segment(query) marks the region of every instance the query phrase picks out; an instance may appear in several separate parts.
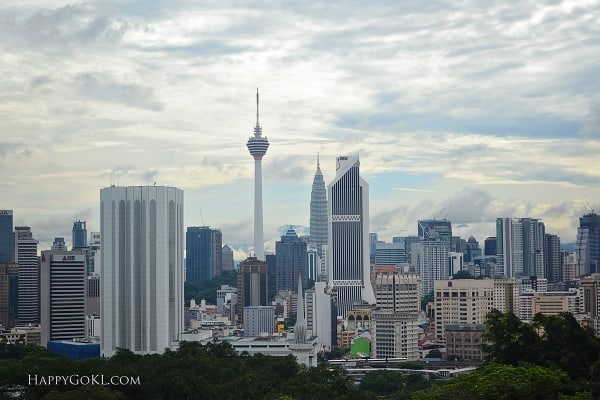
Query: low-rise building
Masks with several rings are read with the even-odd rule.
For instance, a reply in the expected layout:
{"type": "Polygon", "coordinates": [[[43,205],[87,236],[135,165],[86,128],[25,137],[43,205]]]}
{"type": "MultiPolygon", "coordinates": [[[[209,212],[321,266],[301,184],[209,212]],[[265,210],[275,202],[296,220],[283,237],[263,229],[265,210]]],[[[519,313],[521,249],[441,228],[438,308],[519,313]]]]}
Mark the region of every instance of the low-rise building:
{"type": "Polygon", "coordinates": [[[480,361],[484,360],[484,353],[482,349],[483,340],[482,336],[485,332],[485,326],[482,324],[449,324],[445,326],[446,342],[446,358],[451,361],[455,360],[462,361],[472,360],[475,361],[480,361]]]}

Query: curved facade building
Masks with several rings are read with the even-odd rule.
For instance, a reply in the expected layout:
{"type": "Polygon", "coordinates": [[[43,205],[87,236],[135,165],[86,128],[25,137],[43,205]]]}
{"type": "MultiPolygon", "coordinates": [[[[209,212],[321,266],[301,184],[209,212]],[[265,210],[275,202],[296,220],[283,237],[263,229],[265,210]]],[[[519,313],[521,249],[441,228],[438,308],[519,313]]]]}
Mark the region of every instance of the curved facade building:
{"type": "Polygon", "coordinates": [[[183,251],[184,245],[183,204],[183,191],[174,187],[154,186],[140,186],[120,187],[112,186],[100,190],[101,210],[101,289],[102,293],[101,308],[102,323],[101,354],[107,357],[113,356],[117,348],[124,348],[138,354],[161,353],[167,348],[175,349],[183,326],[183,251]]]}
{"type": "Polygon", "coordinates": [[[329,201],[328,212],[329,236],[328,240],[329,256],[329,278],[332,286],[337,293],[337,300],[338,314],[345,317],[348,310],[363,303],[375,304],[375,296],[370,281],[369,244],[369,220],[368,183],[359,176],[359,168],[360,164],[358,156],[346,157],[337,157],[337,165],[336,178],[328,186],[329,201]]]}

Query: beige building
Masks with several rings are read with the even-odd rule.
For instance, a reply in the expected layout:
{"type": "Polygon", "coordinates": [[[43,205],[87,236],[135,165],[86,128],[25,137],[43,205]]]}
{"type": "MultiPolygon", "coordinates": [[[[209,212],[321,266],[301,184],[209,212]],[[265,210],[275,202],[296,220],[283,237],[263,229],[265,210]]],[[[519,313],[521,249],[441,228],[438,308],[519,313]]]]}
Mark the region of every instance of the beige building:
{"type": "Polygon", "coordinates": [[[578,289],[573,288],[568,291],[558,292],[546,292],[540,293],[531,291],[524,293],[519,296],[519,311],[518,315],[521,320],[530,322],[535,314],[540,313],[547,315],[555,315],[567,311],[573,314],[578,314],[582,312],[581,296],[578,289]]]}
{"type": "Polygon", "coordinates": [[[492,310],[494,305],[493,297],[494,293],[494,281],[490,279],[477,280],[475,279],[460,279],[458,280],[445,280],[435,281],[434,286],[435,320],[435,335],[437,340],[444,340],[445,336],[444,327],[449,324],[482,324],[488,312],[492,310]]]}
{"type": "Polygon", "coordinates": [[[518,308],[519,290],[520,282],[515,278],[510,278],[508,279],[495,279],[493,282],[493,307],[503,313],[508,312],[518,315],[518,308]]]}
{"type": "Polygon", "coordinates": [[[0,341],[6,341],[13,344],[32,344],[41,345],[41,326],[35,326],[33,327],[20,327],[0,332],[0,341]]]}
{"type": "Polygon", "coordinates": [[[372,357],[377,358],[405,358],[409,361],[415,361],[419,359],[418,335],[419,335],[418,319],[416,313],[410,313],[406,314],[393,312],[388,310],[374,310],[372,314],[372,321],[371,334],[373,339],[372,344],[372,357]]]}
{"type": "Polygon", "coordinates": [[[389,310],[394,312],[407,313],[416,313],[420,311],[420,303],[422,295],[420,278],[415,274],[404,274],[400,273],[393,267],[374,267],[374,280],[373,285],[375,292],[377,308],[381,310],[389,310]]]}
{"type": "Polygon", "coordinates": [[[589,315],[593,323],[593,327],[597,336],[600,336],[600,273],[595,273],[590,276],[581,279],[580,283],[580,287],[583,293],[583,312],[589,315]]]}

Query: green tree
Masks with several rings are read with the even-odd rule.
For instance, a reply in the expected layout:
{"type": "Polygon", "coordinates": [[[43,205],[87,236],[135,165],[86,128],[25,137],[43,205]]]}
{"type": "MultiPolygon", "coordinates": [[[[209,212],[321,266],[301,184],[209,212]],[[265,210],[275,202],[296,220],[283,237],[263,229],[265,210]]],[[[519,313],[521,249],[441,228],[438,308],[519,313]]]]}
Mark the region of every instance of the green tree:
{"type": "Polygon", "coordinates": [[[469,273],[468,271],[464,270],[460,270],[460,271],[453,275],[452,279],[474,279],[474,276],[469,273]]]}
{"type": "Polygon", "coordinates": [[[501,364],[516,365],[524,363],[539,363],[539,348],[540,342],[539,337],[532,325],[522,322],[512,313],[502,313],[495,308],[487,314],[485,321],[486,330],[483,337],[488,343],[483,345],[483,349],[489,356],[491,361],[501,364]]]}
{"type": "Polygon", "coordinates": [[[437,385],[428,390],[416,392],[412,398],[416,400],[461,400],[468,399],[491,400],[554,400],[562,399],[564,395],[573,395],[570,388],[570,382],[566,373],[562,371],[549,369],[540,366],[518,367],[507,365],[489,364],[476,371],[456,378],[446,385],[437,385]]]}
{"type": "Polygon", "coordinates": [[[573,315],[567,312],[563,312],[558,315],[548,315],[536,314],[533,319],[533,325],[541,333],[540,348],[540,364],[553,368],[561,369],[567,372],[572,379],[589,378],[594,372],[591,367],[600,361],[600,341],[591,330],[582,328],[573,315]]]}

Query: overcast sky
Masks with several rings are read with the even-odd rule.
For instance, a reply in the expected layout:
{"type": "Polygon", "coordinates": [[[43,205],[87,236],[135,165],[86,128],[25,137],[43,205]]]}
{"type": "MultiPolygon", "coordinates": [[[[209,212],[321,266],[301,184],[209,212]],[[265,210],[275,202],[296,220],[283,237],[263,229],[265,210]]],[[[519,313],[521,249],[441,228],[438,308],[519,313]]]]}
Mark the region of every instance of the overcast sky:
{"type": "Polygon", "coordinates": [[[399,235],[416,234],[417,219],[448,218],[458,236],[484,238],[495,235],[496,217],[530,217],[544,220],[547,232],[558,234],[563,242],[574,242],[579,215],[600,205],[600,1],[315,1],[217,2],[211,1],[107,0],[85,3],[21,0],[0,3],[0,208],[13,209],[15,225],[30,225],[44,250],[55,236],[64,236],[70,244],[73,219],[88,220],[88,231],[99,230],[99,189],[111,185],[169,185],[185,189],[185,226],[206,225],[222,229],[225,242],[240,250],[252,243],[253,163],[245,145],[255,123],[255,87],[261,92],[261,126],[271,145],[263,161],[264,220],[268,251],[289,224],[308,234],[310,190],[318,152],[326,183],[335,177],[335,156],[359,153],[363,178],[370,184],[370,229],[385,241],[399,235]]]}

